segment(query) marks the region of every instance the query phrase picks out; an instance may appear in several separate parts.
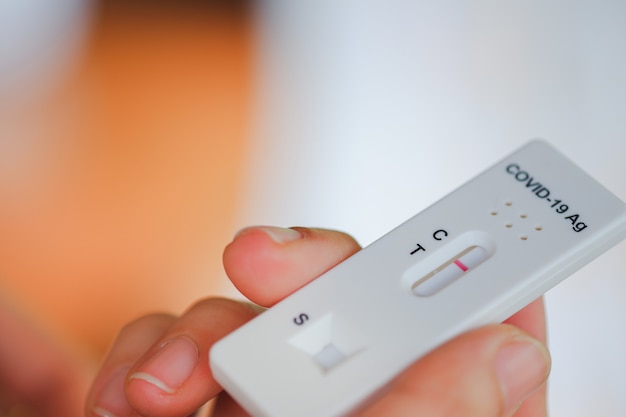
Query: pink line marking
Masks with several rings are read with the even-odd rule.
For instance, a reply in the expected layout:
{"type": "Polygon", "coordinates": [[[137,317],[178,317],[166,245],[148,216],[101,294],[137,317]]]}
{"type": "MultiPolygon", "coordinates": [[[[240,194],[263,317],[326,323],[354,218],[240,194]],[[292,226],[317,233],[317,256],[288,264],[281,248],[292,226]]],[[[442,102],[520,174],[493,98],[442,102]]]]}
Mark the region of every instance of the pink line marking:
{"type": "Polygon", "coordinates": [[[468,269],[468,267],[464,265],[461,261],[457,259],[453,262],[464,272],[466,272],[468,269]]]}

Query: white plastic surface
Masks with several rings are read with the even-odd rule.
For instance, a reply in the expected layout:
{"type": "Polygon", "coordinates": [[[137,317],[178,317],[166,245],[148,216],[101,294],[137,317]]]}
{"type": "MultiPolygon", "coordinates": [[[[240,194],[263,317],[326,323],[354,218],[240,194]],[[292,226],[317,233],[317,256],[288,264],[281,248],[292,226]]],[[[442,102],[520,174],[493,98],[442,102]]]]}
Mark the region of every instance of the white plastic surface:
{"type": "Polygon", "coordinates": [[[624,204],[545,142],[533,141],[272,308],[219,342],[211,349],[210,362],[215,379],[252,415],[262,417],[326,417],[346,415],[423,354],[465,330],[485,324],[502,321],[623,238],[626,233],[626,208],[624,204]],[[473,252],[463,252],[478,246],[486,252],[460,276],[428,296],[415,296],[416,281],[450,262],[473,252]]]}
{"type": "Polygon", "coordinates": [[[470,270],[477,266],[489,257],[488,252],[483,248],[479,246],[472,246],[464,251],[456,257],[445,263],[418,281],[411,287],[414,294],[420,296],[429,296],[433,295],[463,276],[470,270]]]}

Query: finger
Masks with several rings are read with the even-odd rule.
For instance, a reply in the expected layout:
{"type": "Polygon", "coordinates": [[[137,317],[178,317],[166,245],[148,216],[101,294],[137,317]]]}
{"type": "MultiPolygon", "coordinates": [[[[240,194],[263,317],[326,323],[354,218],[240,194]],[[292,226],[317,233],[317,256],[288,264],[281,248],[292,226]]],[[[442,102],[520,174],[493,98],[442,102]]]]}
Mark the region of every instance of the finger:
{"type": "Polygon", "coordinates": [[[346,234],[334,231],[299,227],[287,229],[272,227],[254,227],[245,229],[238,233],[233,241],[226,247],[223,258],[225,270],[236,287],[247,297],[255,303],[265,306],[270,306],[320,275],[359,250],[360,246],[354,239],[346,234]]]}
{"type": "Polygon", "coordinates": [[[528,333],[533,337],[545,343],[546,341],[546,331],[545,308],[543,298],[539,298],[528,305],[505,321],[507,323],[515,326],[523,330],[528,333]]]}
{"type": "Polygon", "coordinates": [[[153,314],[139,319],[127,325],[121,330],[101,367],[94,381],[86,402],[86,416],[111,417],[109,416],[122,417],[130,416],[134,413],[131,406],[127,400],[124,391],[125,382],[129,371],[135,363],[164,333],[176,320],[174,316],[162,314],[153,314]]]}
{"type": "Polygon", "coordinates": [[[129,371],[126,387],[126,396],[133,409],[141,415],[156,417],[188,416],[220,392],[221,388],[213,378],[209,366],[208,353],[213,343],[243,324],[258,314],[258,310],[248,304],[222,299],[208,299],[197,303],[163,333],[129,371]]]}
{"type": "Polygon", "coordinates": [[[508,417],[522,401],[543,384],[549,372],[549,355],[542,344],[515,327],[508,325],[490,325],[464,334],[443,345],[418,361],[391,384],[387,393],[359,416],[385,416],[396,417],[411,416],[446,417],[458,416],[471,417],[508,417]]]}
{"type": "MultiPolygon", "coordinates": [[[[514,325],[530,334],[531,336],[545,344],[547,339],[546,332],[545,307],[541,297],[508,319],[506,323],[514,325]]],[[[529,397],[520,407],[514,417],[530,417],[545,416],[547,405],[547,387],[545,383],[544,385],[529,397]]]]}

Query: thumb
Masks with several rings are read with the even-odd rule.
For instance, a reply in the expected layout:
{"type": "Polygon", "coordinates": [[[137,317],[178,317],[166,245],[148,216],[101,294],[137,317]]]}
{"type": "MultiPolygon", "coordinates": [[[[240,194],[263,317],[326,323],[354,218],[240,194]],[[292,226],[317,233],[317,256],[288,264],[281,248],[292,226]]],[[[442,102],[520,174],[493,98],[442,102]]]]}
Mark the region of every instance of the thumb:
{"type": "MultiPolygon", "coordinates": [[[[388,391],[359,416],[384,416],[397,417],[406,416],[449,417],[453,416],[476,417],[510,417],[530,395],[544,385],[550,369],[550,360],[548,351],[542,344],[514,326],[508,325],[491,325],[463,334],[430,353],[418,361],[393,382],[388,391]]],[[[546,415],[545,403],[533,402],[533,407],[537,407],[530,415],[541,417],[546,415]]]]}

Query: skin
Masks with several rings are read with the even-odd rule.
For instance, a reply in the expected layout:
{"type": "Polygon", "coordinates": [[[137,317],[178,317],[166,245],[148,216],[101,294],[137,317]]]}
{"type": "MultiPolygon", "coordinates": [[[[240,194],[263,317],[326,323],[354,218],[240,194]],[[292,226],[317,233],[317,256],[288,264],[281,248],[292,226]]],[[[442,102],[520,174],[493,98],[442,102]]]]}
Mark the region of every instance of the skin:
{"type": "MultiPolygon", "coordinates": [[[[503,323],[474,329],[453,339],[421,358],[393,381],[383,395],[357,412],[356,416],[481,417],[546,417],[545,383],[550,367],[550,358],[545,346],[544,302],[537,300],[503,323]]],[[[93,381],[85,406],[85,415],[92,417],[121,417],[132,416],[159,417],[190,416],[210,400],[214,400],[211,415],[236,417],[247,415],[221,388],[212,377],[208,363],[208,352],[213,343],[257,315],[262,310],[253,304],[218,298],[208,298],[197,302],[181,315],[153,314],[134,320],[122,329],[93,381]]],[[[232,281],[246,297],[260,306],[269,307],[360,249],[359,245],[348,235],[333,231],[305,228],[286,229],[255,227],[241,231],[226,248],[223,257],[225,270],[232,281]]],[[[72,366],[49,366],[60,357],[49,352],[40,360],[32,359],[30,365],[37,364],[32,379],[64,382],[62,391],[50,384],[22,384],[11,392],[19,391],[19,387],[37,386],[38,390],[23,389],[12,397],[14,403],[28,403],[33,416],[60,415],[75,416],[76,398],[55,394],[82,391],[84,379],[75,377],[79,372],[72,366]],[[70,410],[59,415],[58,410],[70,410]]],[[[0,370],[0,388],[12,387],[21,372],[9,368],[0,370]]],[[[33,345],[33,340],[26,338],[17,342],[33,345]]],[[[20,350],[15,348],[12,354],[20,358],[20,350]]],[[[35,340],[41,347],[46,342],[35,340]]]]}

